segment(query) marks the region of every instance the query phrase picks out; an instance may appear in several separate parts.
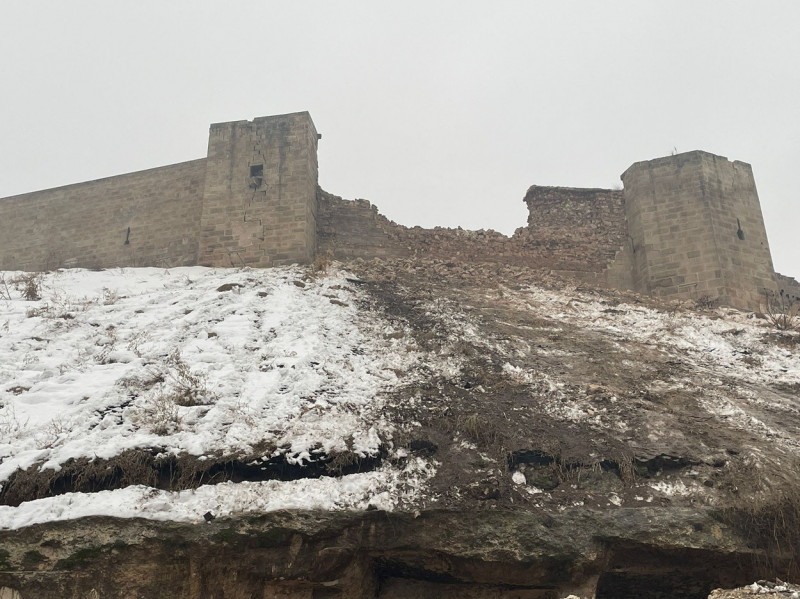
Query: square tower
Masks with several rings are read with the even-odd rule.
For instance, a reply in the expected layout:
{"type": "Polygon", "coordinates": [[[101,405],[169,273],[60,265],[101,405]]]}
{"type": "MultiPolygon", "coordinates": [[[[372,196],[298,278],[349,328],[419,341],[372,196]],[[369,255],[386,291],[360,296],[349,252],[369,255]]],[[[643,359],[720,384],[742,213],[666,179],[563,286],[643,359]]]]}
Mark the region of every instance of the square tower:
{"type": "Polygon", "coordinates": [[[206,166],[206,174],[201,216],[198,263],[207,266],[242,266],[265,267],[312,261],[316,248],[317,182],[318,178],[317,155],[318,135],[308,111],[290,114],[256,118],[252,121],[238,121],[211,125],[206,166]]]}
{"type": "Polygon", "coordinates": [[[679,299],[696,299],[703,296],[718,298],[722,303],[743,309],[758,310],[766,290],[775,292],[776,286],[771,256],[751,165],[701,151],[693,151],[634,164],[621,175],[624,186],[625,210],[633,252],[634,286],[637,291],[679,299]]]}

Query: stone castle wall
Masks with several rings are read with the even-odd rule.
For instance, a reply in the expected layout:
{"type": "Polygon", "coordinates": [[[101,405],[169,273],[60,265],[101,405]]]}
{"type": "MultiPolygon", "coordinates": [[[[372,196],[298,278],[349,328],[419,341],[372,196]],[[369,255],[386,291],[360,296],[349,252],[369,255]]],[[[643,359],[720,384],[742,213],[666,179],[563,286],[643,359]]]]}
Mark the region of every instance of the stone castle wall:
{"type": "Polygon", "coordinates": [[[494,231],[407,227],[391,222],[366,200],[347,201],[320,190],[317,184],[317,145],[319,137],[308,112],[301,112],[211,125],[206,159],[0,199],[0,269],[49,269],[67,266],[84,267],[204,265],[265,267],[293,263],[308,263],[319,253],[339,258],[402,258],[420,256],[448,261],[494,262],[556,272],[600,285],[680,299],[699,299],[705,295],[740,308],[758,309],[763,293],[778,290],[751,167],[700,151],[635,163],[622,175],[624,190],[531,186],[524,199],[529,209],[528,224],[509,237],[494,231]]]}
{"type": "Polygon", "coordinates": [[[308,112],[211,125],[207,158],[108,178],[0,199],[0,269],[46,270],[61,267],[175,266],[199,264],[213,266],[266,266],[311,261],[316,249],[317,134],[308,112]]]}
{"type": "Polygon", "coordinates": [[[625,189],[625,210],[632,243],[634,288],[644,293],[679,299],[708,295],[730,305],[758,309],[764,289],[775,290],[775,278],[760,206],[750,165],[698,151],[633,164],[622,176],[625,189]]]}
{"type": "Polygon", "coordinates": [[[263,267],[310,261],[316,251],[317,133],[309,114],[305,112],[212,125],[210,130],[205,191],[203,199],[198,264],[212,266],[250,266],[263,267]]]}
{"type": "Polygon", "coordinates": [[[782,292],[787,295],[790,301],[800,304],[800,283],[794,278],[778,274],[776,275],[777,291],[778,295],[782,292]]]}
{"type": "Polygon", "coordinates": [[[195,264],[197,257],[201,205],[204,187],[205,159],[194,161],[0,199],[0,269],[43,270],[61,267],[173,266],[195,264]]]}
{"type": "Polygon", "coordinates": [[[393,259],[419,256],[448,261],[497,262],[535,267],[543,267],[532,254],[524,251],[520,238],[506,236],[493,230],[471,231],[460,229],[438,227],[431,229],[398,225],[379,213],[377,207],[364,200],[348,201],[319,189],[318,249],[321,253],[338,259],[371,258],[393,259]]]}

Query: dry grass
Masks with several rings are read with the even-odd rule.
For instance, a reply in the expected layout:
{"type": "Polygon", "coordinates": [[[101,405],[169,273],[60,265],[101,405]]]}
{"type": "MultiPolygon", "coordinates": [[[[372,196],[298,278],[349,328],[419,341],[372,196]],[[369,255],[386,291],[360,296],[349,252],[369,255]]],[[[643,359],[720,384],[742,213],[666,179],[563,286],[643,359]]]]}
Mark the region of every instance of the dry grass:
{"type": "Polygon", "coordinates": [[[477,412],[458,419],[457,427],[460,432],[479,446],[487,448],[496,444],[499,436],[499,432],[495,426],[477,412]]]}
{"type": "Polygon", "coordinates": [[[165,369],[154,368],[139,377],[126,378],[119,382],[126,390],[131,398],[143,398],[135,413],[135,423],[158,435],[169,435],[180,429],[182,421],[180,408],[212,404],[219,396],[208,388],[205,375],[192,371],[188,364],[182,359],[179,352],[176,350],[165,359],[165,369]]]}
{"type": "Polygon", "coordinates": [[[725,485],[732,494],[732,503],[718,512],[718,518],[737,532],[751,548],[761,551],[762,565],[783,578],[795,578],[800,576],[800,463],[770,467],[760,466],[750,463],[744,463],[730,468],[725,485]]]}
{"type": "Polygon", "coordinates": [[[331,460],[326,465],[326,469],[329,474],[333,476],[340,476],[346,471],[350,471],[353,466],[358,466],[362,460],[362,457],[356,453],[351,451],[343,451],[333,455],[331,460]]]}
{"type": "Polygon", "coordinates": [[[171,395],[175,404],[182,407],[204,405],[208,404],[217,398],[215,394],[208,389],[205,375],[192,371],[189,365],[182,359],[177,349],[167,357],[166,363],[168,367],[167,379],[171,382],[171,395]]]}
{"type": "Polygon", "coordinates": [[[718,298],[711,297],[710,295],[702,295],[696,299],[694,303],[694,309],[701,311],[708,311],[713,309],[717,307],[718,303],[718,298]]]}
{"type": "Polygon", "coordinates": [[[10,289],[6,280],[4,274],[0,273],[0,298],[8,300],[12,300],[10,289]]]}

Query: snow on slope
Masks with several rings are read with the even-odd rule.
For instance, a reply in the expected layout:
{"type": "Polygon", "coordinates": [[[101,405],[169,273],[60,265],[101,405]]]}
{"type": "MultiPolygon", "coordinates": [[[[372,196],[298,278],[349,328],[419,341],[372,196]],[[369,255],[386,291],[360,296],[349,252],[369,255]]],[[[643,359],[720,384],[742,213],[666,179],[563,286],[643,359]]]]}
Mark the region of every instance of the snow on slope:
{"type": "MultiPolygon", "coordinates": [[[[111,458],[129,449],[157,447],[173,455],[250,455],[258,447],[266,458],[282,456],[291,463],[306,463],[323,454],[352,451],[366,458],[391,445],[393,425],[381,415],[392,392],[419,379],[457,378],[464,359],[445,344],[440,352],[422,351],[398,321],[359,307],[367,299],[342,269],[315,276],[299,267],[262,270],[193,269],[68,270],[41,276],[42,300],[25,302],[12,284],[6,292],[0,279],[0,486],[17,468],[59,469],[69,458],[111,458]]],[[[515,323],[518,314],[536,317],[551,332],[597,331],[617,348],[621,371],[647,367],[646,360],[625,362],[624,355],[651,346],[684,366],[673,374],[641,375],[653,393],[702,384],[699,406],[729,426],[758,435],[796,455],[800,450],[794,429],[780,430],[782,418],[795,422],[800,406],[790,391],[769,394],[769,388],[800,389],[800,355],[793,346],[765,341],[772,328],[752,315],[722,308],[703,314],[680,310],[661,311],[638,303],[610,303],[601,295],[573,288],[554,290],[533,285],[509,289],[487,300],[494,316],[501,307],[515,323]]],[[[226,483],[173,493],[139,486],[90,494],[73,493],[0,508],[0,527],[16,528],[39,522],[96,514],[196,521],[207,511],[224,514],[281,509],[364,509],[371,504],[385,510],[418,503],[434,470],[430,463],[411,457],[398,466],[387,460],[373,472],[289,481],[226,483]]],[[[531,395],[542,396],[541,409],[557,419],[625,432],[628,413],[636,408],[612,398],[600,405],[591,394],[576,389],[572,374],[542,370],[534,355],[560,356],[567,363],[573,351],[585,352],[580,339],[567,344],[551,343],[541,334],[533,346],[525,338],[492,333],[463,292],[452,301],[436,296],[425,315],[456,343],[463,341],[506,359],[505,376],[531,385],[531,395]]],[[[657,419],[640,424],[650,436],[670,435],[657,419]]],[[[0,273],[7,282],[22,273],[0,273]]],[[[487,293],[477,285],[474,294],[487,293]]]]}
{"type": "MultiPolygon", "coordinates": [[[[562,323],[601,333],[613,340],[620,351],[626,352],[630,342],[652,347],[678,358],[690,368],[692,378],[663,380],[647,379],[650,389],[657,392],[684,387],[691,388],[697,385],[696,377],[702,378],[706,392],[700,400],[701,407],[710,415],[724,418],[729,426],[757,433],[800,455],[800,440],[790,431],[779,430],[760,420],[757,408],[767,407],[769,412],[785,414],[794,421],[800,414],[800,397],[787,399],[774,394],[765,395],[768,389],[776,385],[800,390],[800,352],[784,345],[765,340],[777,330],[765,320],[751,313],[723,307],[704,313],[678,309],[676,302],[666,311],[635,304],[615,303],[613,309],[603,296],[571,288],[558,291],[531,286],[522,290],[506,290],[506,301],[551,319],[554,333],[562,323]],[[757,388],[758,392],[750,390],[750,386],[757,388]]],[[[557,391],[558,401],[550,413],[555,417],[576,421],[591,421],[604,428],[624,427],[624,423],[616,416],[605,422],[603,412],[580,396],[569,397],[557,391]]],[[[508,363],[508,371],[529,381],[546,380],[557,389],[564,381],[554,383],[540,373],[525,372],[508,363]]],[[[797,344],[798,332],[786,331],[782,333],[797,344]]],[[[620,369],[637,368],[633,358],[629,364],[622,360],[620,369]]]]}
{"type": "MultiPolygon", "coordinates": [[[[320,454],[349,450],[363,457],[376,455],[383,440],[391,440],[392,426],[381,417],[384,393],[398,384],[398,376],[422,356],[409,340],[392,338],[392,329],[377,314],[358,310],[359,291],[340,270],[312,279],[304,269],[293,267],[264,270],[219,270],[193,267],[176,269],[72,270],[40,275],[41,300],[25,301],[11,285],[0,302],[0,485],[18,468],[57,468],[71,458],[110,458],[132,448],[161,447],[167,453],[196,455],[248,453],[254,446],[271,448],[267,458],[283,454],[290,463],[305,463],[320,454]]],[[[94,513],[194,520],[207,510],[227,513],[252,509],[366,507],[370,502],[386,509],[404,497],[397,487],[414,489],[432,470],[427,464],[411,459],[403,471],[386,465],[374,472],[341,477],[287,482],[244,483],[173,493],[137,487],[87,495],[73,494],[25,503],[18,508],[0,507],[0,528],[94,513]]],[[[6,282],[21,273],[3,273],[6,282]]]]}

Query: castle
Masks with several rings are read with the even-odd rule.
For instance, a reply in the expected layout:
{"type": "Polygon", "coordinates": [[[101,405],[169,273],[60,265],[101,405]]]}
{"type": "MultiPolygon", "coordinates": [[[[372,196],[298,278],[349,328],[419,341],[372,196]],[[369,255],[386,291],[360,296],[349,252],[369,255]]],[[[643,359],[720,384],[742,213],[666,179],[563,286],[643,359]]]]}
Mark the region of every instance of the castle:
{"type": "Polygon", "coordinates": [[[318,188],[317,145],[320,137],[308,112],[301,112],[211,125],[207,157],[187,162],[0,199],[0,269],[38,270],[65,267],[179,266],[186,265],[266,267],[312,261],[319,252],[339,258],[398,258],[419,255],[450,260],[505,263],[561,272],[595,284],[679,299],[712,298],[742,309],[757,309],[763,295],[778,289],[751,166],[698,150],[634,164],[622,174],[623,190],[531,186],[524,199],[529,208],[528,223],[509,238],[493,231],[408,228],[389,221],[365,200],[345,201],[318,188]]]}

